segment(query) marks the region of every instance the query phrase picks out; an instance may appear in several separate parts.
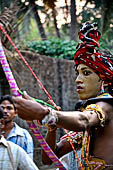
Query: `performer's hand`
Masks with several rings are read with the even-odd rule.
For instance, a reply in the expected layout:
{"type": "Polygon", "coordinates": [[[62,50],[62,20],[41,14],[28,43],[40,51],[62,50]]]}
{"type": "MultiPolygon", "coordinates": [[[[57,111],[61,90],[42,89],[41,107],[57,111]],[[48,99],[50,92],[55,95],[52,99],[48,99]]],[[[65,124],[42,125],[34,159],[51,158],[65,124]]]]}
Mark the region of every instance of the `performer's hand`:
{"type": "Polygon", "coordinates": [[[28,95],[26,91],[23,91],[23,98],[29,100],[33,100],[33,98],[32,97],[28,95]]]}
{"type": "Polygon", "coordinates": [[[61,111],[61,107],[56,105],[52,100],[48,100],[47,103],[55,107],[57,109],[55,110],[61,111]]]}
{"type": "Polygon", "coordinates": [[[24,92],[24,98],[20,97],[14,97],[12,98],[14,102],[17,109],[17,112],[20,118],[21,117],[22,119],[29,120],[42,120],[45,116],[46,115],[48,110],[47,111],[47,107],[42,106],[41,104],[36,102],[37,101],[32,100],[32,98],[24,92]]]}

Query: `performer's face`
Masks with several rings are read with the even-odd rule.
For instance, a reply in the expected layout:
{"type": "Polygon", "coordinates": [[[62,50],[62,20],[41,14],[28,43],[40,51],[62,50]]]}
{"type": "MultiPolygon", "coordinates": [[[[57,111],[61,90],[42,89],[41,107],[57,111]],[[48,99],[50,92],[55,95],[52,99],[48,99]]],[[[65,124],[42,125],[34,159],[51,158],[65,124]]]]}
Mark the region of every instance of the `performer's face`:
{"type": "Polygon", "coordinates": [[[100,91],[102,82],[97,74],[90,68],[84,64],[79,64],[77,67],[77,77],[75,81],[77,86],[77,91],[81,100],[85,100],[91,98],[91,97],[95,97],[99,91],[100,91]]]}

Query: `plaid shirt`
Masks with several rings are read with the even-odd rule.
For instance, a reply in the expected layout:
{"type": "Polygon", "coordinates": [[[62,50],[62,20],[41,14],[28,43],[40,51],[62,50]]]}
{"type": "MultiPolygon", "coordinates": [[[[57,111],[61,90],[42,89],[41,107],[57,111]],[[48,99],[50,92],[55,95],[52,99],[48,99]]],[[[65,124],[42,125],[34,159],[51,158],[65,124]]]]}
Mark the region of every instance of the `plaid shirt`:
{"type": "Polygon", "coordinates": [[[9,143],[10,147],[13,157],[14,164],[17,170],[18,167],[21,170],[39,170],[36,166],[32,160],[28,155],[22,148],[15,144],[9,141],[5,141],[7,140],[3,137],[0,140],[0,170],[13,170],[13,168],[9,157],[8,148],[7,150],[8,144],[6,143],[9,143]]]}
{"type": "Polygon", "coordinates": [[[15,123],[14,122],[14,126],[13,128],[10,132],[7,137],[7,141],[10,141],[18,145],[26,151],[29,156],[33,159],[33,141],[31,136],[27,130],[20,127],[15,123]]]}

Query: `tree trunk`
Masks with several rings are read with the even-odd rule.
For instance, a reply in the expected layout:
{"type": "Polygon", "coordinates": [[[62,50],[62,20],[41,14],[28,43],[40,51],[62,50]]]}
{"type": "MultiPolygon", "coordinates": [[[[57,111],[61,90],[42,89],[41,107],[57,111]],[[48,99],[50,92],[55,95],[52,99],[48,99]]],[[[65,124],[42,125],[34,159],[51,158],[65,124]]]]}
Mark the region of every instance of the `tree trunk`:
{"type": "Polygon", "coordinates": [[[101,32],[103,35],[103,31],[104,21],[105,13],[104,2],[103,1],[105,0],[102,0],[101,13],[101,32]]]}
{"type": "Polygon", "coordinates": [[[32,7],[33,14],[34,12],[34,16],[36,20],[36,21],[40,34],[42,40],[47,40],[46,33],[45,35],[45,31],[41,22],[40,16],[39,16],[37,8],[35,3],[34,0],[30,0],[30,3],[33,8],[32,7]]]}
{"type": "Polygon", "coordinates": [[[73,40],[77,41],[77,22],[76,9],[76,1],[75,0],[71,0],[71,5],[70,10],[71,20],[70,33],[70,39],[73,40]]]}
{"type": "Polygon", "coordinates": [[[53,13],[54,25],[56,31],[56,35],[59,39],[60,38],[60,34],[59,29],[57,25],[56,15],[55,14],[55,10],[53,10],[53,13]]]}

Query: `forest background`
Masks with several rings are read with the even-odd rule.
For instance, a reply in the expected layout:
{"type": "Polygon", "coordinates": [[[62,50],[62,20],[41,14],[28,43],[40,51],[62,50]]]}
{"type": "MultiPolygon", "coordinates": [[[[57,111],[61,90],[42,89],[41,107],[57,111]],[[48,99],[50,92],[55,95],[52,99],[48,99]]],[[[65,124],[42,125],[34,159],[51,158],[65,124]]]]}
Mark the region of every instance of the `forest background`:
{"type": "MultiPolygon", "coordinates": [[[[78,37],[77,33],[84,22],[88,21],[92,23],[93,22],[97,22],[100,30],[102,34],[100,41],[100,48],[103,49],[108,50],[113,54],[113,32],[112,34],[113,28],[113,0],[107,1],[109,0],[15,0],[17,1],[11,0],[0,0],[0,21],[2,25],[6,28],[7,32],[11,37],[14,42],[18,48],[33,51],[39,54],[48,56],[52,57],[61,58],[72,60],[75,52],[76,46],[78,42],[78,37]]],[[[2,42],[5,48],[12,51],[12,46],[8,44],[7,40],[3,35],[2,42]]]]}

